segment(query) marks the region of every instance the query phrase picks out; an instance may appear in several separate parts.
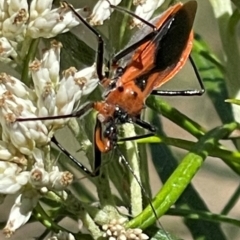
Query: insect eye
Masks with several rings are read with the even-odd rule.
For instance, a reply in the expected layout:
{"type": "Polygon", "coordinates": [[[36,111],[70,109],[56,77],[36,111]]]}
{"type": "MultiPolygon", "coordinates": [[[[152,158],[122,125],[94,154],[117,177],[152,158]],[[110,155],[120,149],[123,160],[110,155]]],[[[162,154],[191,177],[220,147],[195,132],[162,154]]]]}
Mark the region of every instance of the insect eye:
{"type": "Polygon", "coordinates": [[[116,81],[112,80],[109,84],[110,89],[112,89],[116,87],[116,81]]]}
{"type": "Polygon", "coordinates": [[[118,75],[122,75],[124,70],[122,67],[118,67],[116,70],[116,74],[118,75]]]}

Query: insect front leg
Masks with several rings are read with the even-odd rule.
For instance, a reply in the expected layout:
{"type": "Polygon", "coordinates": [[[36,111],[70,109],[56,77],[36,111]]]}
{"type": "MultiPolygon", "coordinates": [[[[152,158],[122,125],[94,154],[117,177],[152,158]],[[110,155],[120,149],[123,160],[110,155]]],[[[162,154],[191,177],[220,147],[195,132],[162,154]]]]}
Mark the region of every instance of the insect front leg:
{"type": "Polygon", "coordinates": [[[51,140],[69,159],[80,169],[87,175],[91,177],[94,177],[98,175],[93,171],[91,171],[80,162],[65,149],[57,140],[55,136],[53,136],[51,140]]]}

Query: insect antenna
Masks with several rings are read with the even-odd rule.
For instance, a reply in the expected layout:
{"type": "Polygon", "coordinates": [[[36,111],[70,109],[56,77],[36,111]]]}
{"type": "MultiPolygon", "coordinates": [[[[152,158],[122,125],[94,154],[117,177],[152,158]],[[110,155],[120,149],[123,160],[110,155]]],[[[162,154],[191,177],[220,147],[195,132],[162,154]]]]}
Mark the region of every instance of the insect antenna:
{"type": "MultiPolygon", "coordinates": [[[[157,222],[163,231],[164,233],[167,237],[168,240],[169,239],[168,234],[159,220],[157,214],[151,201],[151,199],[148,194],[137,175],[135,173],[129,162],[127,161],[125,157],[120,150],[118,146],[116,146],[115,149],[116,150],[118,155],[123,162],[129,170],[135,179],[139,186],[140,186],[141,190],[147,199],[147,200],[149,204],[152,209],[152,210],[157,222]]],[[[123,138],[122,140],[124,140],[123,138]]]]}

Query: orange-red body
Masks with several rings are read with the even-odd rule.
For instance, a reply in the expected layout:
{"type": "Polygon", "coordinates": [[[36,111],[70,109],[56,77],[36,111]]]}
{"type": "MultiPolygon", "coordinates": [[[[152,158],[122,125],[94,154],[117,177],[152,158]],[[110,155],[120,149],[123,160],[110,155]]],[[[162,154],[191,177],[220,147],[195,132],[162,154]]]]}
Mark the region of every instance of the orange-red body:
{"type": "MultiPolygon", "coordinates": [[[[196,11],[197,5],[196,1],[191,1],[185,4],[178,3],[170,8],[154,21],[154,25],[156,26],[157,32],[155,36],[141,45],[141,46],[134,50],[132,58],[124,68],[123,74],[118,77],[115,87],[109,91],[104,101],[94,103],[94,107],[98,112],[98,119],[103,123],[107,123],[113,119],[116,106],[120,107],[125,112],[131,117],[138,117],[140,114],[144,106],[145,100],[151,93],[154,89],[158,88],[173,77],[182,67],[187,60],[192,48],[193,34],[192,27],[196,11]]],[[[96,129],[96,133],[95,136],[97,145],[100,151],[104,152],[109,150],[111,147],[110,139],[102,137],[100,129],[96,129]]],[[[108,79],[104,79],[105,85],[111,80],[108,79]]]]}

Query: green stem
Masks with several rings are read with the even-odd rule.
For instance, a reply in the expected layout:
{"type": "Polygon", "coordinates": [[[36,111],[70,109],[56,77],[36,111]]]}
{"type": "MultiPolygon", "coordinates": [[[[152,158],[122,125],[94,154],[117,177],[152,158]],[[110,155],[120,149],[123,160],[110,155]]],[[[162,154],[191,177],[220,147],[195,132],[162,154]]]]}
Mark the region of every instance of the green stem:
{"type": "Polygon", "coordinates": [[[68,232],[67,230],[54,222],[47,214],[39,203],[38,203],[33,212],[33,216],[40,222],[48,229],[51,229],[53,232],[58,233],[61,229],[61,231],[68,232]]]}
{"type": "Polygon", "coordinates": [[[197,138],[203,136],[206,131],[204,128],[197,123],[180,112],[176,109],[172,107],[166,102],[158,97],[152,96],[150,95],[147,99],[145,104],[153,110],[167,118],[197,138]]]}
{"type": "MultiPolygon", "coordinates": [[[[226,149],[221,145],[218,145],[213,149],[209,152],[209,156],[216,157],[221,159],[231,168],[239,175],[240,175],[240,152],[237,151],[235,152],[230,151],[226,149]]],[[[174,146],[189,151],[196,144],[193,142],[181,139],[172,138],[163,136],[154,136],[146,139],[140,139],[135,141],[138,143],[164,143],[168,145],[174,146]]]]}
{"type": "MultiPolygon", "coordinates": [[[[137,144],[132,141],[128,141],[125,143],[126,149],[126,161],[128,161],[130,165],[135,176],[134,177],[132,173],[130,173],[130,184],[131,204],[131,212],[133,216],[135,216],[142,212],[142,190],[138,182],[139,180],[140,182],[140,175],[139,158],[138,153],[137,144]]],[[[134,126],[133,124],[125,124],[123,127],[124,137],[128,137],[136,135],[135,131],[134,126]]]]}
{"type": "Polygon", "coordinates": [[[238,187],[231,198],[230,199],[224,208],[221,212],[221,214],[225,215],[229,213],[230,211],[235,205],[239,199],[240,193],[240,184],[238,187]]]}
{"type": "Polygon", "coordinates": [[[91,234],[94,239],[99,239],[103,234],[100,230],[96,223],[95,224],[95,220],[93,220],[91,216],[84,210],[83,211],[82,209],[81,218],[83,222],[84,227],[85,227],[89,230],[91,234]]]}
{"type": "Polygon", "coordinates": [[[191,209],[172,209],[172,208],[168,210],[167,215],[178,216],[187,217],[185,218],[200,220],[211,221],[209,222],[228,223],[234,225],[238,227],[240,226],[240,220],[230,218],[220,214],[214,214],[210,212],[199,211],[191,209]]]}
{"type": "Polygon", "coordinates": [[[96,185],[98,193],[99,200],[101,205],[103,206],[107,205],[111,205],[113,206],[115,205],[113,197],[112,197],[110,185],[108,179],[109,179],[108,174],[108,170],[106,166],[102,167],[102,171],[103,170],[99,177],[97,177],[96,181],[96,185]]]}
{"type": "Polygon", "coordinates": [[[116,206],[113,195],[111,192],[110,183],[109,184],[108,165],[107,167],[106,165],[101,168],[102,172],[98,178],[96,180],[96,185],[98,193],[99,200],[101,205],[101,209],[100,213],[105,214],[106,214],[106,216],[103,220],[102,224],[106,224],[107,223],[112,219],[116,219],[120,218],[120,216],[118,212],[114,206],[116,206]]]}
{"type": "Polygon", "coordinates": [[[215,17],[217,18],[219,29],[221,39],[223,48],[225,55],[225,60],[227,76],[228,84],[228,88],[230,96],[235,96],[240,87],[239,82],[240,84],[240,67],[239,69],[240,56],[238,48],[238,40],[237,36],[236,31],[230,31],[232,30],[229,25],[232,14],[232,8],[230,0],[209,0],[212,5],[215,17]]]}
{"type": "Polygon", "coordinates": [[[121,163],[119,163],[119,158],[117,154],[114,154],[113,158],[109,164],[108,163],[109,170],[112,169],[109,172],[110,179],[114,185],[119,194],[119,195],[124,203],[128,206],[130,205],[130,198],[128,190],[127,192],[125,186],[129,186],[129,179],[125,178],[126,172],[121,163]],[[120,181],[119,180],[119,179],[124,179],[120,181]]]}
{"type": "MultiPolygon", "coordinates": [[[[218,144],[218,140],[221,139],[235,130],[238,126],[238,124],[234,122],[234,123],[227,124],[220,127],[216,128],[205,134],[186,156],[184,158],[176,169],[153,200],[152,204],[156,213],[158,217],[162,216],[177,200],[188,185],[191,181],[194,176],[202,165],[205,159],[209,154],[210,151],[215,148],[218,144]]],[[[139,227],[144,229],[151,225],[156,221],[155,216],[153,213],[153,209],[149,206],[146,207],[142,213],[132,220],[126,224],[126,227],[131,228],[139,227]]]]}

